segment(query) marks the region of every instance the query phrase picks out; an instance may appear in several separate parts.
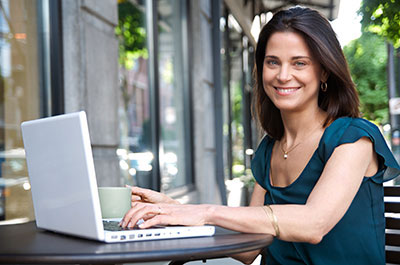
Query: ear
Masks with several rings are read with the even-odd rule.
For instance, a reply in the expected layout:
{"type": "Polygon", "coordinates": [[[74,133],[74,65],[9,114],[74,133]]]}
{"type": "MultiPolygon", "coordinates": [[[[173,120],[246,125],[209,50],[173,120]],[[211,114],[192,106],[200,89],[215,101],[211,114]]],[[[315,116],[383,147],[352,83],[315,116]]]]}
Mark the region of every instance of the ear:
{"type": "Polygon", "coordinates": [[[329,73],[324,69],[322,69],[321,76],[321,82],[325,83],[327,80],[329,76],[329,73]]]}

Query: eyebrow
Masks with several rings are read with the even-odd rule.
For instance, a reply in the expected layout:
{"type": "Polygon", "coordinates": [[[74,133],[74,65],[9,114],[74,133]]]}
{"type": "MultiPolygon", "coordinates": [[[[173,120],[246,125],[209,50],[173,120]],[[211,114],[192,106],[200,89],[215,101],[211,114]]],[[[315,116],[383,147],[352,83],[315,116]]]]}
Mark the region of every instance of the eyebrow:
{"type": "MultiPolygon", "coordinates": [[[[305,59],[312,60],[311,57],[307,56],[295,56],[290,59],[292,60],[305,59]]],[[[280,59],[277,56],[269,55],[265,55],[265,58],[280,59]]]]}

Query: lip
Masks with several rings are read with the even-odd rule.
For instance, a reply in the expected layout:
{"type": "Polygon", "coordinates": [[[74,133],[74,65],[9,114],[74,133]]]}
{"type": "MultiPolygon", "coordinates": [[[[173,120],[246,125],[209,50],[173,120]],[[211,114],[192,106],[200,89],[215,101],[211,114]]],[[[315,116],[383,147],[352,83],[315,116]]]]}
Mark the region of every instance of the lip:
{"type": "Polygon", "coordinates": [[[274,87],[278,94],[281,95],[289,95],[294,94],[298,89],[299,91],[299,87],[274,87]]]}

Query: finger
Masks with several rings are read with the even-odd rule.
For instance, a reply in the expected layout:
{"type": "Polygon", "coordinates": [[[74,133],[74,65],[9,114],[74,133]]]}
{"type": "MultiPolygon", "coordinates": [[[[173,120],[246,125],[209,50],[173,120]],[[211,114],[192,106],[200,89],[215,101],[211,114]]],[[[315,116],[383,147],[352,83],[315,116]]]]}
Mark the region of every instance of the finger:
{"type": "Polygon", "coordinates": [[[130,187],[132,194],[137,195],[141,197],[145,196],[146,194],[146,189],[141,188],[136,186],[130,186],[130,187]]]}
{"type": "Polygon", "coordinates": [[[148,211],[148,207],[143,207],[143,208],[137,211],[127,222],[127,227],[130,229],[136,226],[141,224],[144,221],[155,216],[155,214],[147,213],[146,212],[148,211]],[[139,222],[140,221],[142,222],[139,222]]]}
{"type": "MultiPolygon", "coordinates": [[[[120,226],[124,228],[126,228],[131,220],[132,220],[134,216],[136,216],[137,211],[142,208],[144,207],[143,203],[136,202],[132,203],[132,208],[125,214],[120,223],[120,226]]],[[[137,218],[136,222],[135,223],[136,225],[137,220],[141,218],[137,218]]]]}
{"type": "Polygon", "coordinates": [[[143,229],[152,227],[158,225],[185,225],[185,223],[178,220],[177,218],[167,214],[162,213],[164,214],[157,215],[152,218],[145,220],[144,221],[144,222],[139,225],[139,228],[143,229]]]}
{"type": "Polygon", "coordinates": [[[132,208],[126,213],[125,214],[119,223],[119,226],[123,227],[121,228],[126,228],[128,223],[128,220],[131,218],[132,214],[131,212],[133,211],[133,205],[132,203],[132,208]]]}
{"type": "Polygon", "coordinates": [[[130,200],[135,201],[142,201],[142,198],[141,197],[136,195],[132,195],[131,197],[132,199],[130,200]]]}
{"type": "Polygon", "coordinates": [[[143,220],[147,220],[152,218],[157,215],[153,214],[147,214],[141,218],[143,218],[143,220]]]}
{"type": "Polygon", "coordinates": [[[159,206],[151,204],[143,204],[144,206],[140,208],[132,215],[131,216],[130,220],[128,222],[128,228],[130,228],[134,227],[139,219],[149,218],[152,215],[157,216],[155,215],[161,214],[161,212],[159,206]]]}
{"type": "Polygon", "coordinates": [[[132,199],[132,201],[147,201],[143,198],[147,196],[146,195],[144,191],[145,189],[140,188],[135,186],[125,185],[127,187],[131,189],[132,199]]]}
{"type": "Polygon", "coordinates": [[[124,186],[131,189],[132,196],[133,195],[138,195],[138,192],[140,192],[140,189],[139,188],[135,186],[126,185],[124,186]]]}
{"type": "Polygon", "coordinates": [[[152,227],[158,225],[165,225],[170,224],[166,221],[168,217],[165,215],[155,215],[154,217],[146,220],[144,220],[144,222],[139,225],[139,228],[144,229],[152,227]]]}

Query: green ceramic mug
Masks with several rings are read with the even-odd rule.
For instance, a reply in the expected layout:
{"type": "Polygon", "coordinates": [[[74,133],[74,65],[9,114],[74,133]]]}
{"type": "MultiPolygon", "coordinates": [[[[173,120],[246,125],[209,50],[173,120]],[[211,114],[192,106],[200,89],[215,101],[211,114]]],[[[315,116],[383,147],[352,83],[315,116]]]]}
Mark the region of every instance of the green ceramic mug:
{"type": "Polygon", "coordinates": [[[131,207],[131,189],[127,187],[98,187],[98,190],[102,215],[102,219],[118,218],[122,218],[125,214],[131,207]]]}

